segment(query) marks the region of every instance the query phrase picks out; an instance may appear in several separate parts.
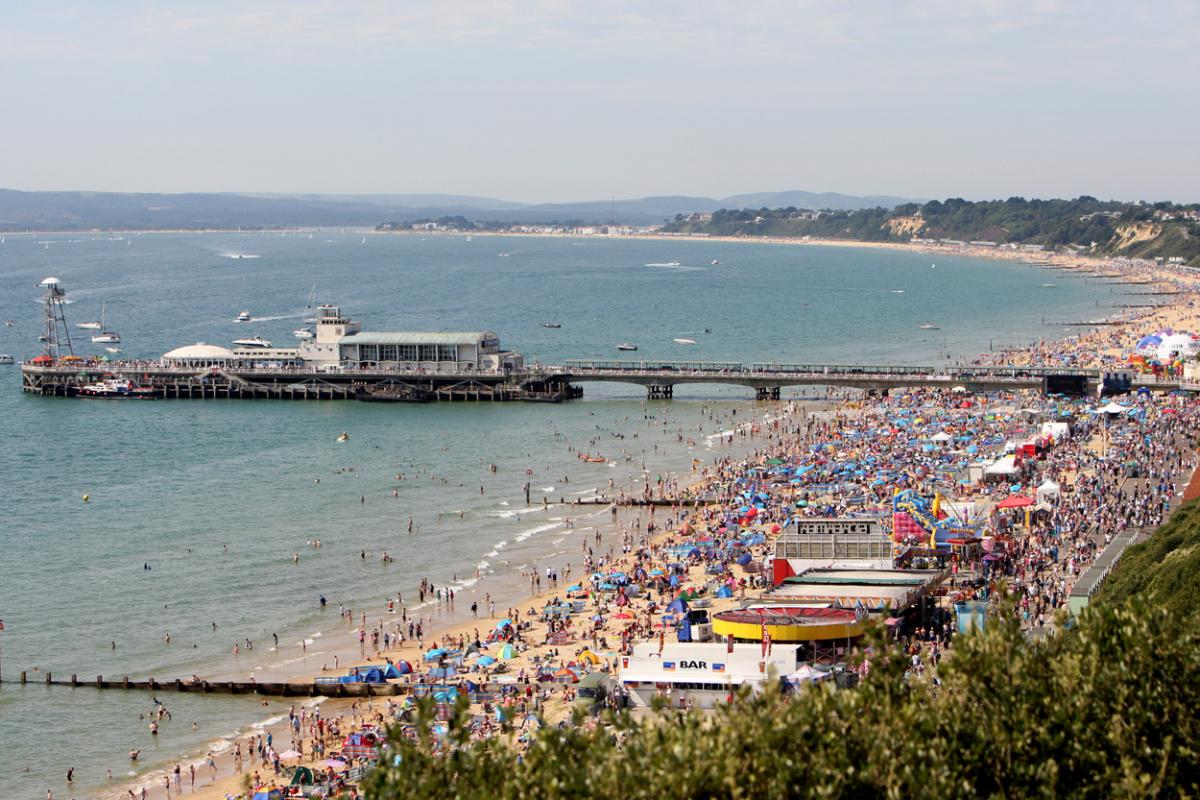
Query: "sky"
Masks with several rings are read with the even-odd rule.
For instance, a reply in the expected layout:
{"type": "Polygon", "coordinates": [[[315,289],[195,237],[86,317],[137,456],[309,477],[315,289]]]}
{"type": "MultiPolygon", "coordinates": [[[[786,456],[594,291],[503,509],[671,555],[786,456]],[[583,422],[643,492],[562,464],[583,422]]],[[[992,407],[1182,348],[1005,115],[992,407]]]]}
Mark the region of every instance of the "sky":
{"type": "Polygon", "coordinates": [[[1139,2],[1045,0],[729,1],[582,2],[278,0],[259,2],[1,2],[0,186],[25,190],[451,193],[545,202],[672,194],[706,196],[793,189],[918,197],[1096,197],[1194,202],[1200,200],[1200,0],[1139,2]]]}

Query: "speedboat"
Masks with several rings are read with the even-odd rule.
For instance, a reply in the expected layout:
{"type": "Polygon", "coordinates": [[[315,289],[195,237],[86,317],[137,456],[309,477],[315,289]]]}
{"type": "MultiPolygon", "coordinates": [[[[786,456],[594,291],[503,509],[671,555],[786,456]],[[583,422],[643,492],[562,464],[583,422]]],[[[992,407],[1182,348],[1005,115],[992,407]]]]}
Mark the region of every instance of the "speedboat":
{"type": "Polygon", "coordinates": [[[939,326],[931,322],[924,322],[919,324],[919,329],[926,330],[940,330],[939,326]]]}
{"type": "Polygon", "coordinates": [[[617,351],[638,351],[638,345],[630,343],[622,343],[617,346],[617,351]]]}
{"type": "Polygon", "coordinates": [[[296,339],[308,341],[314,338],[314,333],[310,330],[306,328],[293,330],[293,335],[296,339]]]}
{"type": "Polygon", "coordinates": [[[555,322],[545,322],[542,327],[556,329],[562,327],[561,323],[555,322]]]}
{"type": "Polygon", "coordinates": [[[689,338],[674,338],[672,342],[679,344],[688,344],[686,345],[696,344],[696,340],[689,338]]]}
{"type": "Polygon", "coordinates": [[[263,339],[258,336],[250,337],[233,340],[233,344],[246,348],[271,348],[273,345],[271,341],[263,339]]]}
{"type": "Polygon", "coordinates": [[[251,321],[251,316],[249,310],[242,310],[236,317],[236,322],[247,322],[251,321]]]}
{"type": "Polygon", "coordinates": [[[13,356],[8,354],[0,354],[0,364],[6,364],[10,365],[15,363],[13,356]]]}
{"type": "Polygon", "coordinates": [[[106,347],[105,350],[110,353],[116,354],[121,352],[120,348],[112,347],[106,347]]]}
{"type": "Polygon", "coordinates": [[[119,333],[114,331],[101,331],[99,335],[94,335],[90,338],[93,343],[121,343],[121,338],[119,333]]]}
{"type": "Polygon", "coordinates": [[[719,260],[714,258],[711,262],[711,265],[719,265],[720,261],[719,260]]]}

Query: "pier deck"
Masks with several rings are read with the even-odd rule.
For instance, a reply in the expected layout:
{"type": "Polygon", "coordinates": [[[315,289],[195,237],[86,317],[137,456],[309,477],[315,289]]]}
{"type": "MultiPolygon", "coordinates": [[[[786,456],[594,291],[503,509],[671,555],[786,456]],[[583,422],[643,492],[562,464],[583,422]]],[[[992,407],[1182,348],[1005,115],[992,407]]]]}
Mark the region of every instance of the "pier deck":
{"type": "MultiPolygon", "coordinates": [[[[23,391],[48,396],[75,396],[80,387],[107,377],[127,379],[161,399],[212,399],[353,400],[368,392],[401,394],[410,390],[431,401],[520,401],[557,402],[581,397],[584,382],[614,382],[644,386],[652,399],[669,399],[680,384],[736,385],[753,389],[759,400],[779,400],[785,386],[834,386],[881,392],[914,387],[952,388],[960,385],[971,391],[1024,390],[1078,394],[1093,393],[1104,377],[1099,369],[1077,368],[940,365],[874,365],[699,362],[619,361],[567,360],[560,366],[545,366],[498,373],[465,371],[441,372],[381,368],[324,370],[288,368],[233,367],[189,368],[150,362],[123,362],[22,364],[23,391]]],[[[1134,386],[1165,392],[1179,387],[1179,381],[1156,380],[1152,375],[1136,376],[1134,386]]]]}

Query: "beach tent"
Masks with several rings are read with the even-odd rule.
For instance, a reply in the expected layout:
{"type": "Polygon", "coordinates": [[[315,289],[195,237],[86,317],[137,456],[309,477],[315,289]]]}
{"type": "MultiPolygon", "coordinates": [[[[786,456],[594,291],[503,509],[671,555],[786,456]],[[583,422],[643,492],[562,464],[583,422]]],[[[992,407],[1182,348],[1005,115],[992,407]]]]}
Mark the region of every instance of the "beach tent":
{"type": "Polygon", "coordinates": [[[506,660],[514,658],[517,654],[515,648],[510,644],[505,644],[501,649],[499,653],[499,658],[506,660]]]}
{"type": "Polygon", "coordinates": [[[748,552],[743,552],[738,558],[736,562],[739,565],[745,566],[751,562],[752,558],[751,554],[748,552]]]}
{"type": "Polygon", "coordinates": [[[1097,413],[1108,414],[1120,414],[1127,413],[1130,409],[1117,403],[1114,401],[1098,409],[1097,408],[1097,413]]]}
{"type": "Polygon", "coordinates": [[[1037,499],[1039,503],[1046,502],[1059,497],[1060,493],[1060,486],[1052,480],[1048,479],[1037,487],[1036,493],[1037,499]]]}
{"type": "Polygon", "coordinates": [[[672,601],[666,608],[666,613],[686,613],[688,609],[687,603],[685,598],[682,594],[681,596],[672,601]]]}
{"type": "Polygon", "coordinates": [[[402,674],[394,664],[390,663],[382,668],[382,674],[384,679],[393,679],[401,677],[402,674]]]}
{"type": "Polygon", "coordinates": [[[311,769],[306,766],[298,766],[292,777],[291,786],[312,785],[315,783],[315,777],[311,769]]]}
{"type": "Polygon", "coordinates": [[[603,661],[594,653],[590,650],[585,649],[584,651],[580,653],[579,658],[582,661],[587,661],[594,666],[599,666],[603,661]]]}
{"type": "Polygon", "coordinates": [[[1010,455],[1006,455],[984,469],[985,475],[994,476],[1016,475],[1018,471],[1014,456],[1010,455]]]}
{"type": "Polygon", "coordinates": [[[442,648],[436,648],[428,650],[424,655],[424,660],[429,661],[433,661],[446,654],[446,650],[442,648]]]}
{"type": "Polygon", "coordinates": [[[728,598],[733,596],[733,593],[729,586],[723,586],[716,592],[716,597],[721,598],[728,598]]]}
{"type": "Polygon", "coordinates": [[[481,655],[476,661],[477,666],[489,666],[495,663],[497,659],[489,655],[481,655]]]}
{"type": "Polygon", "coordinates": [[[382,683],[386,682],[383,670],[377,667],[373,667],[364,671],[360,672],[360,681],[366,683],[382,683]]]}
{"type": "Polygon", "coordinates": [[[399,661],[394,664],[395,671],[400,675],[405,675],[410,674],[414,671],[412,665],[406,661],[399,661]]]}

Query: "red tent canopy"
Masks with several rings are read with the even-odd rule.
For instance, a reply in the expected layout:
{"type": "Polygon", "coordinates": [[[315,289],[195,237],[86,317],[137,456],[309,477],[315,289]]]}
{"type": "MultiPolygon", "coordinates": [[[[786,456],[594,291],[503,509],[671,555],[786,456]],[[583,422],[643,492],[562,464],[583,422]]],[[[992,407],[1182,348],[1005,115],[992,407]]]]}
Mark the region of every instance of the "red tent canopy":
{"type": "Polygon", "coordinates": [[[1034,501],[1029,497],[1019,494],[1014,494],[1006,498],[998,504],[998,509],[1024,508],[1033,505],[1034,501]]]}
{"type": "Polygon", "coordinates": [[[45,364],[52,363],[53,359],[49,356],[44,354],[31,359],[31,363],[38,364],[45,364]]]}

